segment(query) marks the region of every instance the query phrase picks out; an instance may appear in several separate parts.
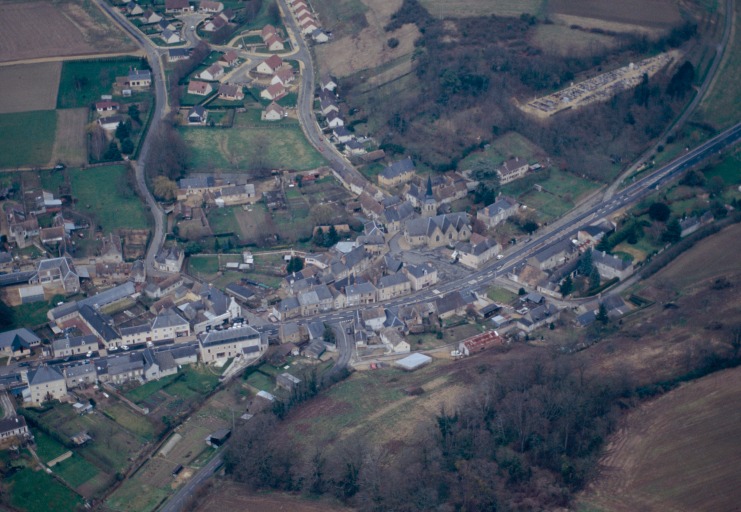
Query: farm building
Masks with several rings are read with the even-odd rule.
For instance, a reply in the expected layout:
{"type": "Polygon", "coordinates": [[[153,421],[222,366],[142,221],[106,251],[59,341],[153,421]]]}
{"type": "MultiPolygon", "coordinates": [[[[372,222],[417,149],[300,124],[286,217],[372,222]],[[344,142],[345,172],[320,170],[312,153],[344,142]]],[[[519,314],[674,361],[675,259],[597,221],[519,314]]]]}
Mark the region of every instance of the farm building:
{"type": "Polygon", "coordinates": [[[409,371],[413,371],[422,367],[432,362],[432,357],[419,353],[415,353],[396,361],[394,365],[402,369],[409,371]]]}
{"type": "Polygon", "coordinates": [[[496,331],[488,331],[483,333],[479,334],[460,342],[458,350],[465,356],[480,352],[497,345],[501,345],[505,342],[503,340],[496,331]]]}

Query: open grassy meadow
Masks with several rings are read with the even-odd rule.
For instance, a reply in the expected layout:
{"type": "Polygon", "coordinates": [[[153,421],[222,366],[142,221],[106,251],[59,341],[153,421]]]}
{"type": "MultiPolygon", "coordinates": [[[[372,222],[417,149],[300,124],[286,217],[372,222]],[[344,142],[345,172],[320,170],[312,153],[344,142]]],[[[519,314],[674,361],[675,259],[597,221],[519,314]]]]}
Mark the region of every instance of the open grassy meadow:
{"type": "Polygon", "coordinates": [[[103,228],[105,234],[120,228],[144,229],[149,226],[145,208],[135,191],[133,182],[129,178],[129,168],[122,165],[113,165],[91,168],[82,170],[78,169],[68,170],[73,194],[77,199],[76,209],[84,215],[89,215],[95,223],[103,228]]]}
{"type": "Polygon", "coordinates": [[[29,167],[47,166],[51,159],[57,125],[57,119],[55,110],[39,110],[37,111],[21,112],[0,114],[0,168],[29,167]]]}
{"type": "Polygon", "coordinates": [[[117,76],[126,76],[130,68],[147,69],[146,61],[137,58],[129,57],[116,59],[80,61],[68,61],[64,62],[59,83],[59,91],[57,97],[57,108],[71,108],[88,107],[95,102],[100,100],[100,95],[113,93],[112,87],[117,76]]]}
{"type": "Polygon", "coordinates": [[[710,124],[719,130],[731,126],[739,121],[741,110],[741,103],[739,99],[741,95],[741,6],[735,4],[735,12],[734,29],[716,78],[711,89],[700,105],[699,111],[695,116],[710,124]]]}
{"type": "Polygon", "coordinates": [[[530,42],[546,53],[567,56],[586,56],[603,53],[605,49],[610,49],[617,45],[618,41],[613,37],[605,34],[598,34],[568,26],[564,24],[537,25],[530,42]]]}
{"type": "Polygon", "coordinates": [[[581,198],[598,188],[598,184],[557,168],[552,168],[543,175],[543,179],[537,179],[539,170],[531,174],[532,178],[538,185],[542,186],[542,191],[535,190],[532,185],[523,190],[523,183],[530,183],[521,180],[513,182],[501,188],[504,193],[514,195],[519,201],[538,212],[546,221],[559,217],[574,207],[581,198]]]}
{"type": "Polygon", "coordinates": [[[10,504],[17,509],[29,512],[46,512],[52,510],[62,512],[73,512],[82,506],[82,499],[51,476],[40,470],[25,468],[8,478],[7,482],[10,486],[10,504]]]}
{"type": "Polygon", "coordinates": [[[298,123],[285,120],[278,125],[257,124],[251,122],[242,114],[237,114],[232,129],[196,128],[181,128],[181,132],[185,140],[192,149],[190,162],[190,167],[198,171],[211,170],[227,170],[231,172],[248,172],[252,169],[263,168],[305,170],[314,169],[324,164],[324,159],[306,140],[298,123]]]}
{"type": "Polygon", "coordinates": [[[451,1],[437,0],[421,0],[421,4],[428,10],[431,15],[441,18],[454,17],[465,17],[494,15],[504,17],[517,17],[523,14],[540,15],[546,2],[542,0],[456,0],[451,1]]]}

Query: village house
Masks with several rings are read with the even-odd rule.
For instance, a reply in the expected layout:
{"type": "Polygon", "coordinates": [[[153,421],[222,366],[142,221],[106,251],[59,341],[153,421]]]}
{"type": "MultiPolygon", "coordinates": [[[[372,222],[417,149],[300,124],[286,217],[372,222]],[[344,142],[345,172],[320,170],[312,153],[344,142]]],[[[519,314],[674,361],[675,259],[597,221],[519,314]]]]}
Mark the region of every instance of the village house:
{"type": "Polygon", "coordinates": [[[3,419],[0,419],[0,442],[12,441],[14,442],[21,443],[33,437],[27,426],[25,417],[12,414],[3,419]]]}
{"type": "Polygon", "coordinates": [[[186,13],[192,11],[192,8],[187,0],[165,0],[165,13],[186,13]]]}
{"type": "Polygon", "coordinates": [[[277,34],[272,34],[263,40],[268,51],[284,51],[285,47],[284,43],[277,34]]]}
{"type": "Polygon", "coordinates": [[[524,159],[520,161],[519,157],[515,157],[503,163],[501,167],[497,171],[500,180],[500,184],[504,185],[521,178],[528,172],[530,168],[528,163],[524,159]]]}
{"type": "Polygon", "coordinates": [[[282,322],[297,317],[301,315],[301,306],[297,298],[289,296],[283,299],[273,308],[272,312],[276,319],[282,322]]]}
{"type": "Polygon", "coordinates": [[[577,240],[580,244],[595,245],[603,239],[606,233],[613,228],[600,224],[595,225],[590,225],[580,229],[577,233],[577,240]]]}
{"type": "Polygon", "coordinates": [[[278,55],[273,55],[268,58],[259,64],[256,68],[256,72],[260,74],[267,75],[273,75],[283,64],[283,60],[278,55]]]}
{"type": "Polygon", "coordinates": [[[170,63],[188,59],[190,56],[190,49],[186,48],[173,48],[168,50],[168,61],[170,63]]]}
{"type": "Polygon", "coordinates": [[[183,192],[185,196],[196,195],[202,195],[215,187],[215,179],[211,176],[206,177],[195,177],[183,178],[178,181],[178,189],[183,192]]]}
{"type": "Polygon", "coordinates": [[[63,375],[57,368],[52,366],[42,365],[35,369],[28,371],[27,375],[29,396],[28,401],[34,404],[41,404],[47,401],[55,400],[61,400],[67,396],[67,390],[66,381],[63,375]]]}
{"type": "Polygon", "coordinates": [[[354,139],[354,135],[346,128],[343,126],[338,126],[332,130],[332,134],[336,140],[340,143],[345,143],[349,141],[354,139]]]}
{"type": "Polygon", "coordinates": [[[150,70],[144,70],[133,69],[127,76],[127,84],[131,87],[149,87],[152,81],[151,74],[150,70]]]}
{"type": "Polygon", "coordinates": [[[295,76],[292,68],[288,66],[284,66],[279,69],[275,73],[271,80],[271,84],[280,84],[286,87],[295,80],[295,76]]]}
{"type": "Polygon", "coordinates": [[[58,258],[46,259],[40,261],[37,268],[37,274],[30,280],[30,284],[41,284],[45,289],[54,290],[59,290],[63,293],[70,294],[77,293],[80,289],[80,280],[71,259],[67,257],[62,257],[58,258]]]}
{"type": "Polygon", "coordinates": [[[152,24],[157,23],[162,20],[162,16],[160,15],[150,8],[148,8],[142,16],[142,20],[144,24],[152,24]]]}
{"type": "Polygon", "coordinates": [[[102,117],[97,120],[97,124],[102,128],[107,131],[113,131],[117,129],[119,125],[125,122],[124,116],[118,115],[111,115],[102,117]]]}
{"type": "Polygon", "coordinates": [[[344,120],[340,117],[338,113],[334,111],[332,111],[326,116],[325,120],[328,127],[332,128],[336,128],[340,126],[344,126],[344,120]]]}
{"type": "Polygon", "coordinates": [[[176,44],[181,42],[180,36],[175,32],[169,29],[166,29],[161,32],[161,37],[163,41],[167,44],[176,44]]]}
{"type": "Polygon", "coordinates": [[[332,112],[339,113],[339,108],[336,103],[334,99],[326,97],[322,97],[320,100],[320,108],[322,115],[327,116],[332,112]]]}
{"type": "Polygon", "coordinates": [[[191,327],[189,322],[179,314],[175,308],[171,308],[162,312],[155,317],[152,323],[151,330],[151,340],[146,340],[154,342],[165,340],[174,340],[178,342],[178,338],[184,338],[191,335],[191,327]]]}
{"type": "Polygon", "coordinates": [[[294,322],[286,322],[281,324],[279,332],[279,335],[281,343],[299,343],[302,341],[301,330],[298,324],[294,322]]]}
{"type": "Polygon", "coordinates": [[[231,206],[255,203],[258,199],[256,195],[254,184],[247,184],[245,185],[237,185],[224,187],[222,188],[214,194],[214,202],[218,207],[231,206]]]}
{"type": "Polygon", "coordinates": [[[544,303],[528,311],[521,317],[516,320],[515,325],[520,329],[529,333],[536,329],[544,326],[548,323],[556,321],[560,315],[560,311],[551,303],[544,303]]]}
{"type": "Polygon", "coordinates": [[[477,219],[484,223],[485,226],[490,229],[494,227],[508,218],[517,213],[518,209],[518,204],[516,200],[506,196],[500,196],[495,202],[477,212],[477,219]]]}
{"type": "Polygon", "coordinates": [[[205,96],[209,94],[214,90],[211,84],[207,82],[195,80],[189,82],[187,91],[189,95],[190,94],[205,96]]]}
{"type": "Polygon", "coordinates": [[[220,64],[214,63],[205,70],[200,73],[199,76],[200,79],[210,81],[216,81],[224,75],[224,69],[220,64]]]}
{"type": "Polygon", "coordinates": [[[410,156],[406,158],[398,161],[386,167],[378,175],[378,182],[381,187],[391,188],[403,184],[413,179],[415,175],[415,167],[410,156]]]}
{"type": "Polygon", "coordinates": [[[592,261],[594,266],[597,270],[602,278],[609,279],[617,278],[622,281],[633,273],[634,269],[632,262],[624,260],[617,256],[610,255],[603,251],[592,250],[592,261]]]}
{"type": "Polygon", "coordinates": [[[375,287],[372,283],[367,282],[354,285],[350,285],[345,288],[346,304],[347,307],[355,307],[355,306],[371,304],[377,302],[377,291],[375,287]]]}
{"type": "Polygon", "coordinates": [[[63,372],[68,390],[85,385],[93,385],[97,380],[97,374],[96,365],[91,363],[90,361],[85,361],[84,363],[78,364],[74,364],[64,367],[63,372]]]}
{"type": "Polygon", "coordinates": [[[221,12],[225,9],[223,3],[209,0],[201,0],[199,6],[199,12],[204,13],[216,14],[221,12]]]}
{"type": "Polygon", "coordinates": [[[388,347],[390,352],[395,353],[409,353],[411,350],[411,346],[397,330],[392,328],[385,328],[380,331],[380,340],[388,347]]]}
{"type": "Polygon", "coordinates": [[[132,353],[130,354],[118,355],[96,360],[96,369],[100,382],[108,382],[116,384],[121,384],[125,382],[143,378],[144,370],[144,361],[140,353],[132,353]]]}
{"type": "Polygon", "coordinates": [[[497,255],[501,250],[501,246],[495,241],[477,234],[473,232],[469,242],[460,242],[455,245],[455,252],[457,253],[458,261],[464,266],[473,270],[477,270],[497,255]]]}
{"type": "Polygon", "coordinates": [[[437,270],[431,263],[427,262],[419,265],[405,265],[402,270],[406,275],[410,282],[412,291],[418,291],[431,286],[437,283],[438,279],[437,270]]]}
{"type": "Polygon", "coordinates": [[[170,351],[166,351],[156,352],[149,348],[142,351],[143,367],[143,376],[146,381],[158,380],[167,376],[176,374],[178,370],[178,366],[173,357],[170,351]]]}
{"type": "Polygon", "coordinates": [[[34,237],[38,237],[40,231],[40,227],[36,217],[31,217],[31,218],[24,220],[10,222],[9,227],[10,238],[14,241],[20,250],[32,244],[34,237]]]}
{"type": "Polygon", "coordinates": [[[273,101],[266,108],[264,112],[263,119],[269,121],[277,121],[282,119],[286,117],[286,113],[285,109],[273,101]]]}
{"type": "Polygon", "coordinates": [[[282,84],[278,83],[269,86],[269,87],[261,91],[260,96],[264,99],[274,101],[278,100],[285,96],[287,92],[282,84]]]}
{"type": "Polygon", "coordinates": [[[157,23],[157,27],[158,27],[160,31],[168,31],[173,32],[177,30],[177,28],[175,24],[169,20],[163,19],[157,23]]]}
{"type": "Polygon", "coordinates": [[[397,273],[381,277],[378,281],[378,301],[381,302],[411,293],[412,284],[404,273],[397,273]]]}
{"type": "Polygon", "coordinates": [[[313,16],[309,14],[305,14],[299,19],[299,24],[301,28],[302,35],[306,35],[310,34],[321,27],[319,25],[313,16]]]}
{"type": "Polygon", "coordinates": [[[201,361],[206,364],[239,356],[246,357],[254,357],[260,354],[262,348],[262,343],[260,335],[255,329],[250,326],[246,325],[245,326],[233,327],[223,330],[213,330],[200,336],[198,341],[201,361]]]}
{"type": "Polygon", "coordinates": [[[126,5],[126,7],[127,13],[131,16],[136,16],[142,14],[144,11],[140,5],[135,2],[131,1],[126,5]]]}
{"type": "Polygon", "coordinates": [[[100,101],[95,103],[95,108],[98,113],[111,112],[118,111],[120,107],[120,103],[109,100],[100,101]]]}
{"type": "Polygon", "coordinates": [[[41,339],[33,332],[26,328],[20,328],[0,333],[0,355],[4,357],[10,357],[25,356],[30,354],[33,348],[41,346],[41,339]]]}
{"type": "Polygon", "coordinates": [[[187,116],[188,123],[192,125],[198,125],[196,124],[204,125],[206,124],[208,115],[208,111],[204,107],[200,105],[196,105],[189,110],[187,116]]]}
{"type": "Polygon", "coordinates": [[[437,215],[432,217],[415,219],[410,220],[405,223],[404,232],[405,239],[413,247],[419,247],[426,246],[429,248],[441,247],[447,245],[453,245],[459,241],[465,241],[469,239],[471,234],[471,230],[466,213],[460,212],[457,213],[437,215]]]}
{"type": "Polygon", "coordinates": [[[573,246],[569,240],[564,240],[537,253],[528,259],[528,263],[538,269],[543,271],[547,271],[557,267],[563,264],[571,258],[574,254],[574,250],[573,246]]]}
{"type": "Polygon", "coordinates": [[[239,60],[239,56],[235,50],[229,50],[220,57],[218,62],[221,66],[226,67],[233,67],[237,65],[239,60]]]}
{"type": "Polygon", "coordinates": [[[222,84],[219,89],[219,98],[230,101],[240,101],[244,99],[244,93],[241,86],[236,85],[232,84],[222,84]]]}
{"type": "Polygon", "coordinates": [[[215,17],[210,20],[206,21],[203,26],[203,30],[206,32],[214,32],[228,25],[228,20],[223,17],[220,13],[220,15],[215,17]]]}
{"type": "Polygon", "coordinates": [[[318,28],[312,32],[311,33],[311,37],[314,42],[320,44],[325,43],[329,41],[329,36],[325,32],[318,28]]]}
{"type": "Polygon", "coordinates": [[[332,76],[328,75],[323,75],[320,81],[320,88],[327,91],[334,92],[338,85],[336,81],[332,76]]]}
{"type": "Polygon", "coordinates": [[[184,258],[184,252],[177,246],[168,247],[163,247],[160,249],[155,257],[154,264],[157,269],[166,272],[176,273],[180,271],[184,258]]]}
{"type": "Polygon", "coordinates": [[[73,355],[86,354],[86,353],[98,350],[98,340],[96,336],[92,335],[86,335],[82,336],[75,336],[58,339],[52,341],[52,352],[54,357],[59,358],[73,355]]]}

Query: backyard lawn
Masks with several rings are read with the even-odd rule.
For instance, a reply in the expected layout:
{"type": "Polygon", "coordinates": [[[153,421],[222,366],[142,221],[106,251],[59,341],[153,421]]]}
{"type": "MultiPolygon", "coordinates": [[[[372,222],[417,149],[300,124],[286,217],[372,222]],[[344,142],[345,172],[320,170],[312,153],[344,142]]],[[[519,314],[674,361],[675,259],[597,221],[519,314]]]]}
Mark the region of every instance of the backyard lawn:
{"type": "Polygon", "coordinates": [[[130,68],[136,68],[143,69],[147,67],[145,61],[135,58],[118,59],[75,61],[65,61],[62,68],[57,103],[57,108],[69,108],[88,107],[95,102],[100,100],[101,95],[112,94],[112,86],[115,82],[116,76],[124,76],[128,74],[130,68]]]}
{"type": "Polygon", "coordinates": [[[51,160],[56,131],[56,112],[51,110],[0,114],[0,168],[29,167],[46,166],[51,160]]]}
{"type": "Polygon", "coordinates": [[[248,172],[253,169],[264,168],[298,170],[307,170],[317,168],[325,163],[324,159],[306,140],[298,123],[285,120],[278,125],[257,124],[243,114],[237,114],[233,127],[228,129],[206,128],[192,128],[182,127],[181,132],[185,140],[192,149],[189,167],[198,171],[219,169],[234,172],[248,172]]]}
{"type": "Polygon", "coordinates": [[[134,191],[134,186],[128,175],[129,169],[122,165],[113,165],[93,168],[84,170],[76,169],[69,171],[73,196],[77,198],[77,210],[84,215],[90,215],[101,228],[105,234],[121,228],[140,229],[147,228],[149,224],[143,203],[134,191]]]}
{"type": "Polygon", "coordinates": [[[51,476],[42,471],[25,468],[6,480],[11,484],[10,499],[11,505],[19,509],[29,512],[47,512],[52,510],[56,512],[73,512],[83,505],[80,497],[57,481],[51,476]]]}

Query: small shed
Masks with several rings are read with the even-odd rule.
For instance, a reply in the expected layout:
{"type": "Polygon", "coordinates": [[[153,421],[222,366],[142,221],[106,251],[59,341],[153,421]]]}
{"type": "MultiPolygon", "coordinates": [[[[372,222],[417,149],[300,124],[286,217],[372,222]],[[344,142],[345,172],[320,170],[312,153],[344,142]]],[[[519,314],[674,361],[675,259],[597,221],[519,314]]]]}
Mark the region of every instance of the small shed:
{"type": "Polygon", "coordinates": [[[227,441],[231,435],[231,429],[223,428],[211,433],[207,439],[207,444],[208,444],[214,447],[218,447],[223,445],[227,441]]]}

